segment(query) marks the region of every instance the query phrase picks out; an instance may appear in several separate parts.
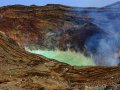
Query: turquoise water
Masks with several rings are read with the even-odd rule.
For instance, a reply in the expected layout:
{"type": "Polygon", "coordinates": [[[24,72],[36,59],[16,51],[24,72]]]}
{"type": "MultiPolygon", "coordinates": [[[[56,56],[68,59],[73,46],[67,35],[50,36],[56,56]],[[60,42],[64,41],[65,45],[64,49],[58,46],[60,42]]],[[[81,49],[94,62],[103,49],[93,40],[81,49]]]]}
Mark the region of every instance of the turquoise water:
{"type": "Polygon", "coordinates": [[[39,54],[51,59],[55,59],[55,60],[69,64],[73,66],[95,66],[94,62],[89,58],[88,58],[83,55],[79,53],[68,51],[70,50],[66,51],[58,51],[60,50],[52,51],[47,51],[37,50],[33,50],[25,49],[28,51],[35,54],[39,54]]]}

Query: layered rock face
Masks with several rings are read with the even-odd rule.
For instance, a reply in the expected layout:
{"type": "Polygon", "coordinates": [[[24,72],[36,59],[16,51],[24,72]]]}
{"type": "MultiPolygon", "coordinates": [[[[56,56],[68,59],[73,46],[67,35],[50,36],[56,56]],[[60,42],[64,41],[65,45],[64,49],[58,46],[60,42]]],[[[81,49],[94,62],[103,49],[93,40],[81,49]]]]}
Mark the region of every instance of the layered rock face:
{"type": "Polygon", "coordinates": [[[19,48],[19,47],[15,42],[15,41],[9,38],[2,32],[2,34],[0,31],[0,67],[1,65],[0,72],[0,90],[45,90],[77,90],[75,89],[82,90],[101,90],[108,89],[119,90],[120,78],[120,67],[75,67],[48,59],[44,57],[32,54],[27,52],[23,49],[19,48]]]}
{"type": "Polygon", "coordinates": [[[0,9],[0,30],[4,32],[10,37],[16,41],[19,45],[24,47],[25,46],[30,48],[31,49],[42,49],[55,50],[56,48],[59,49],[66,50],[68,45],[69,44],[70,44],[70,48],[74,49],[77,48],[83,51],[86,40],[96,33],[96,32],[100,32],[101,29],[91,22],[92,17],[88,14],[83,12],[82,8],[81,8],[77,9],[80,10],[82,11],[77,11],[76,12],[77,8],[73,7],[69,7],[60,5],[55,5],[49,4],[51,5],[41,6],[42,7],[34,6],[26,6],[18,5],[2,7],[0,9]],[[79,34],[73,35],[68,35],[67,32],[68,34],[71,29],[75,34],[76,32],[79,34]],[[74,42],[71,42],[70,38],[72,37],[72,40],[74,42]],[[80,34],[82,35],[83,34],[85,36],[79,36],[80,34]],[[76,44],[76,41],[78,41],[81,40],[81,42],[77,42],[76,44]],[[75,38],[74,39],[73,37],[77,37],[75,38]],[[94,29],[93,31],[91,30],[94,29]]]}
{"type": "MultiPolygon", "coordinates": [[[[99,8],[84,8],[72,7],[60,5],[49,4],[45,6],[34,6],[36,5],[30,6],[17,5],[9,6],[5,6],[0,8],[0,31],[4,32],[10,37],[17,42],[20,46],[25,47],[25,46],[30,48],[28,49],[40,49],[45,50],[43,49],[53,50],[58,49],[65,50],[69,48],[71,48],[71,50],[84,52],[86,49],[85,47],[90,50],[93,49],[88,44],[90,41],[91,43],[90,38],[94,37],[96,35],[102,36],[102,37],[106,38],[106,35],[104,37],[103,34],[110,34],[109,36],[113,36],[114,37],[116,33],[119,34],[119,23],[120,18],[119,9],[119,2],[116,3],[105,7],[99,8]],[[74,34],[69,34],[72,33],[74,34]]],[[[100,45],[93,45],[93,47],[97,47],[100,45]]]]}

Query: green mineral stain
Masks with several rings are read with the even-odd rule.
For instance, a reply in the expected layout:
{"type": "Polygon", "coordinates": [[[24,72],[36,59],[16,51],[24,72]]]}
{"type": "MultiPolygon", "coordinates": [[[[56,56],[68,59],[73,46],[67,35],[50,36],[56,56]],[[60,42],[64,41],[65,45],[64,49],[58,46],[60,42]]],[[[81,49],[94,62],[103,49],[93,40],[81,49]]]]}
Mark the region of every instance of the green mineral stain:
{"type": "Polygon", "coordinates": [[[58,61],[69,64],[73,66],[95,66],[95,65],[92,59],[89,58],[84,56],[85,55],[78,53],[74,52],[67,50],[69,51],[58,51],[60,50],[53,51],[49,51],[37,50],[33,50],[25,49],[28,51],[32,53],[42,55],[48,58],[57,60],[58,61]]]}

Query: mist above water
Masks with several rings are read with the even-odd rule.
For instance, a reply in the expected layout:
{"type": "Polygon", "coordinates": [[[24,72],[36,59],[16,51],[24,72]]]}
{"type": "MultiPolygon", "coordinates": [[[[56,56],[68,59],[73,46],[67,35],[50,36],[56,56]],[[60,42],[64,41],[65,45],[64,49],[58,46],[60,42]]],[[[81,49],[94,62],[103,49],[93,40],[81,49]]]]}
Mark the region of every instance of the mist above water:
{"type": "Polygon", "coordinates": [[[105,37],[100,39],[96,39],[95,37],[88,41],[87,43],[88,51],[92,58],[96,64],[96,65],[105,66],[117,66],[120,62],[118,52],[119,54],[120,48],[119,37],[118,35],[114,35],[116,36],[109,34],[111,35],[109,35],[105,37]],[[97,43],[97,45],[94,44],[97,43]],[[94,51],[95,49],[95,53],[94,51]]]}
{"type": "Polygon", "coordinates": [[[114,11],[114,9],[112,10],[108,10],[105,12],[93,12],[88,14],[92,17],[93,21],[91,22],[95,24],[99,27],[107,34],[103,37],[102,37],[99,35],[94,36],[89,39],[86,43],[86,45],[88,49],[89,55],[90,53],[93,59],[97,65],[112,66],[116,66],[120,64],[120,53],[119,55],[120,49],[120,20],[118,16],[120,15],[119,10],[118,12],[114,11]]]}

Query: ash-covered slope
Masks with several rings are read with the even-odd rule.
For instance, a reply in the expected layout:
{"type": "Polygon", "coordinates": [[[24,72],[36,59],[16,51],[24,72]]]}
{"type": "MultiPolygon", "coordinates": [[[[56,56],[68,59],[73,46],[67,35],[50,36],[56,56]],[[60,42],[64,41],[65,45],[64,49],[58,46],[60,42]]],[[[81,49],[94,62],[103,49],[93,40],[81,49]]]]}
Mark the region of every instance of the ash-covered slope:
{"type": "MultiPolygon", "coordinates": [[[[59,88],[64,89],[68,88],[68,86],[67,81],[63,78],[58,76],[62,74],[59,74],[57,73],[53,70],[52,72],[52,67],[53,69],[56,65],[57,63],[59,67],[59,64],[56,62],[50,61],[50,60],[45,58],[41,56],[34,55],[26,52],[22,49],[20,48],[16,45],[14,45],[13,40],[12,40],[5,35],[3,35],[0,33],[0,67],[0,90],[35,90],[46,90],[61,89],[59,88]]],[[[60,64],[61,66],[61,63],[60,64]]]]}
{"type": "Polygon", "coordinates": [[[17,46],[13,40],[7,37],[4,33],[0,33],[0,67],[1,65],[0,72],[0,90],[45,90],[77,90],[75,89],[84,90],[88,90],[93,89],[97,90],[99,88],[102,90],[102,89],[109,88],[115,88],[112,90],[117,90],[117,87],[119,90],[120,78],[120,67],[73,67],[66,64],[60,63],[61,62],[56,62],[52,60],[50,60],[41,56],[35,55],[27,52],[17,46]]]}

